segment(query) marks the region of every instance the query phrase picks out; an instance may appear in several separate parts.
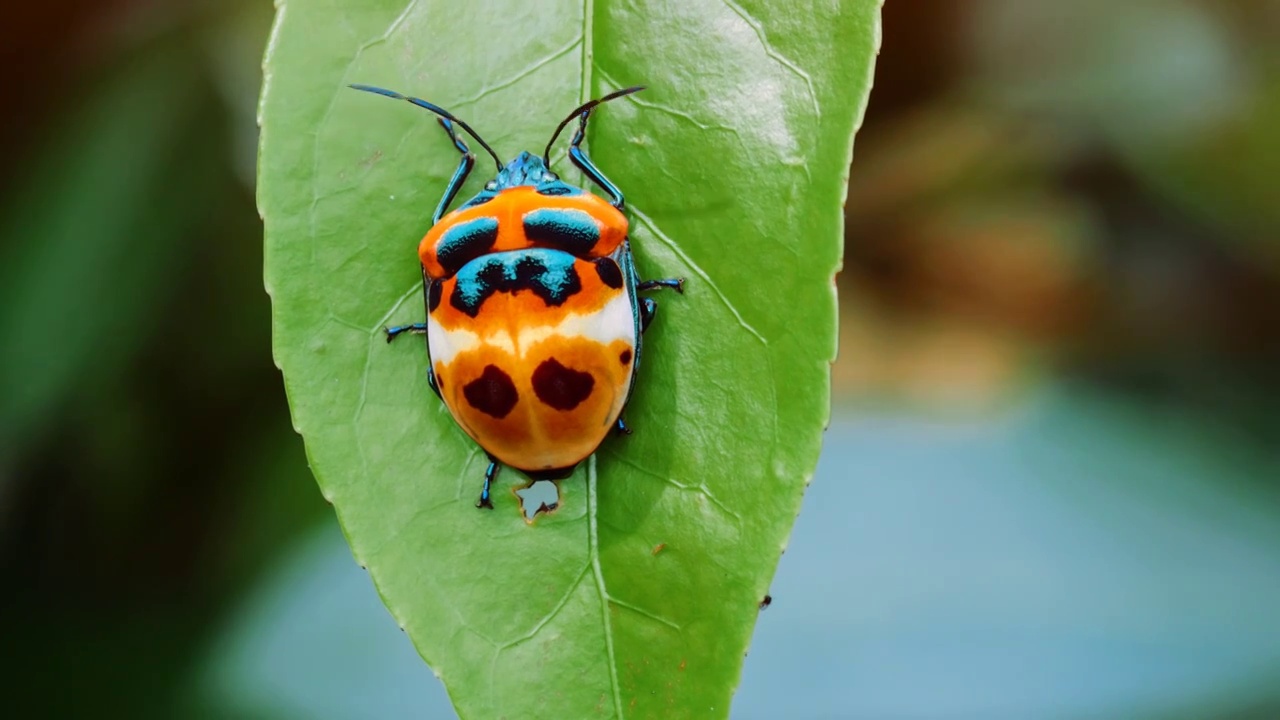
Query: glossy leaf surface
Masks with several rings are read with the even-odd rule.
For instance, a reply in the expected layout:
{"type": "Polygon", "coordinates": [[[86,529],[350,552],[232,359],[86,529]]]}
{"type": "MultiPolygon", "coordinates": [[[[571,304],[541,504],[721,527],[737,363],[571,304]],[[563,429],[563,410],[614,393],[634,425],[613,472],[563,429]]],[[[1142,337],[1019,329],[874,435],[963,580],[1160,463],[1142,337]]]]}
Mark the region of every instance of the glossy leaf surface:
{"type": "MultiPolygon", "coordinates": [[[[867,98],[878,37],[879,3],[700,2],[692,3],[361,2],[346,5],[297,0],[280,4],[265,66],[259,199],[266,226],[266,285],[272,296],[275,353],[317,480],[336,510],[357,560],[367,567],[388,608],[447,687],[461,717],[726,717],[758,611],[817,459],[828,414],[829,364],[836,352],[836,300],[832,279],[841,262],[841,210],[853,134],[867,98]],[[593,159],[627,194],[637,264],[643,277],[684,276],[687,293],[654,295],[661,307],[645,339],[640,384],[626,416],[635,434],[611,439],[560,488],[560,509],[527,524],[514,491],[528,482],[511,469],[499,473],[493,513],[474,509],[485,460],[426,386],[423,344],[409,340],[386,345],[381,327],[423,319],[416,246],[458,157],[430,115],[406,104],[345,89],[357,81],[427,98],[470,122],[505,159],[524,149],[539,152],[558,121],[579,102],[618,87],[644,83],[648,91],[606,106],[593,117],[589,145],[593,159]]],[[[478,190],[493,168],[482,155],[462,197],[478,190]]],[[[552,160],[571,182],[562,140],[552,160]]]]}

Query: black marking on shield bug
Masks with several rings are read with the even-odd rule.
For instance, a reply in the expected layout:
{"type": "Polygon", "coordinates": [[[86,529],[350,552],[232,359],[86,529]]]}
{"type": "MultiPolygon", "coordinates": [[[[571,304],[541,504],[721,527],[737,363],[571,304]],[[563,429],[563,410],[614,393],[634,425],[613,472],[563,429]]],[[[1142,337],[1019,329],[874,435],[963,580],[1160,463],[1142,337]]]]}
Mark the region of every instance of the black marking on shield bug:
{"type": "Polygon", "coordinates": [[[462,209],[476,207],[482,205],[491,201],[497,197],[497,193],[492,191],[483,191],[474,197],[461,206],[462,209]]]}
{"type": "Polygon", "coordinates": [[[541,208],[525,214],[523,220],[523,227],[527,238],[540,247],[554,248],[579,256],[586,256],[600,239],[600,229],[596,220],[586,211],[574,209],[550,208],[541,208]]]}
{"type": "Polygon", "coordinates": [[[596,271],[600,279],[606,286],[616,289],[622,287],[623,279],[619,265],[612,259],[605,256],[594,261],[596,271]]]}
{"type": "Polygon", "coordinates": [[[567,184],[562,181],[557,180],[539,184],[536,188],[536,192],[544,196],[559,196],[578,195],[582,194],[582,190],[567,184]]]}
{"type": "Polygon", "coordinates": [[[488,217],[478,217],[458,224],[446,230],[438,241],[436,249],[437,260],[448,274],[454,274],[466,263],[489,252],[496,241],[499,225],[496,219],[488,217]]]}
{"type": "Polygon", "coordinates": [[[568,411],[576,407],[590,396],[594,386],[594,378],[590,373],[574,370],[565,366],[553,357],[542,362],[532,373],[532,384],[536,395],[543,403],[557,410],[568,411]]]}
{"type": "Polygon", "coordinates": [[[498,419],[504,418],[516,405],[518,398],[518,392],[510,376],[496,366],[490,364],[485,367],[480,377],[466,384],[463,388],[463,393],[468,403],[476,409],[498,419]]]}
{"type": "Polygon", "coordinates": [[[572,474],[577,464],[565,467],[535,470],[521,469],[532,481],[553,480],[559,480],[567,478],[572,474]]]}
{"type": "Polygon", "coordinates": [[[632,352],[629,348],[622,351],[619,355],[619,360],[622,365],[627,365],[631,363],[632,357],[632,352]]]}
{"type": "Polygon", "coordinates": [[[438,280],[434,280],[429,283],[428,290],[428,312],[434,312],[440,303],[442,291],[442,282],[438,280]]]}
{"type": "Polygon", "coordinates": [[[558,306],[583,289],[572,257],[564,252],[542,249],[532,249],[497,253],[471,263],[458,274],[449,302],[453,307],[473,318],[478,316],[482,305],[492,295],[501,292],[514,294],[522,290],[531,291],[549,306],[558,306]]]}

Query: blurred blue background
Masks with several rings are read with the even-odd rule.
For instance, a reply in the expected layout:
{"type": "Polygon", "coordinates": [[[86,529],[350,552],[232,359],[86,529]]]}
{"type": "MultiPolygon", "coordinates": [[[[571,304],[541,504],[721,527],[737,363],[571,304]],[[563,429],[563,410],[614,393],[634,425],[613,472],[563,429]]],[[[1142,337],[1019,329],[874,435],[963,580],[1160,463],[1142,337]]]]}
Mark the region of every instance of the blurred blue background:
{"type": "MultiPolygon", "coordinates": [[[[1280,105],[1280,4],[1261,0],[888,3],[875,88],[851,174],[835,407],[823,457],[759,623],[734,707],[734,718],[1280,718],[1280,105]]],[[[3,9],[0,36],[11,83],[0,177],[0,543],[5,705],[22,717],[453,718],[444,692],[379,602],[312,481],[270,355],[269,303],[261,287],[261,227],[252,202],[260,61],[273,9],[260,1],[76,0],[3,9]]]]}

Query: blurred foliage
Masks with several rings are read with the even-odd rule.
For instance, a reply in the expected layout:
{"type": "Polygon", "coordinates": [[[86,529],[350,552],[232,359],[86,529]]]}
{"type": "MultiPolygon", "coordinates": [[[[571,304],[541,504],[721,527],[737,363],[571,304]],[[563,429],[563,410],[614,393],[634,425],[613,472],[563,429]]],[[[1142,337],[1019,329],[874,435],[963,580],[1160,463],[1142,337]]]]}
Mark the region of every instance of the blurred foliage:
{"type": "Polygon", "coordinates": [[[19,708],[32,701],[57,714],[78,712],[89,697],[95,710],[166,715],[165,698],[175,692],[212,619],[267,558],[266,551],[322,516],[324,506],[303,463],[270,357],[268,303],[261,289],[260,231],[250,187],[236,172],[233,141],[254,143],[255,133],[234,132],[233,121],[245,122],[223,92],[253,99],[256,70],[229,84],[219,76],[228,62],[217,40],[228,33],[248,39],[230,62],[255,68],[271,8],[246,8],[243,12],[120,9],[129,32],[95,28],[93,56],[80,77],[63,77],[44,124],[30,124],[7,151],[25,163],[7,168],[0,254],[0,491],[0,555],[7,584],[2,642],[16,662],[6,673],[19,708]],[[49,667],[79,667],[73,694],[49,667]],[[150,697],[139,698],[140,680],[150,697]]]}
{"type": "Polygon", "coordinates": [[[836,372],[846,393],[916,398],[943,409],[1003,402],[1045,371],[1083,377],[1118,391],[1219,419],[1269,448],[1280,442],[1280,424],[1271,408],[1280,392],[1280,326],[1273,322],[1280,304],[1280,230],[1273,171],[1280,125],[1268,122],[1280,68],[1274,5],[1131,2],[1120,13],[1108,2],[1043,4],[992,0],[947,4],[944,13],[886,21],[885,81],[878,86],[850,183],[842,360],[836,372]]]}
{"type": "MultiPolygon", "coordinates": [[[[116,2],[6,6],[0,28],[20,110],[6,114],[0,188],[0,531],[9,707],[41,709],[40,716],[114,715],[172,717],[229,614],[305,529],[334,523],[308,472],[270,356],[269,306],[261,287],[261,228],[251,200],[258,70],[272,9],[264,3],[116,2]]],[[[924,417],[988,417],[1020,407],[1037,389],[1065,382],[1144,408],[1132,416],[1156,438],[1140,448],[1200,438],[1240,472],[1191,468],[1227,492],[1245,482],[1265,488],[1254,504],[1274,517],[1280,386],[1280,220],[1275,188],[1280,124],[1280,9],[1266,0],[1034,3],[1006,0],[921,4],[889,1],[885,8],[883,50],[850,181],[840,354],[833,381],[843,411],[875,405],[924,417]]],[[[1146,711],[1145,717],[1276,717],[1273,675],[1225,680],[1211,704],[1146,711]]],[[[1131,464],[1090,468],[1119,488],[1135,482],[1131,464]]],[[[1195,507],[1229,526],[1236,516],[1200,502],[1195,507]]],[[[827,543],[854,541],[835,516],[827,543]]],[[[1100,414],[1084,416],[1105,435],[1116,421],[1100,414]]],[[[1158,498],[1162,484],[1150,478],[1133,489],[1158,498]]],[[[1052,440],[1063,426],[1042,422],[1038,431],[1052,440]]],[[[772,617],[788,606],[776,587],[772,617]]]]}

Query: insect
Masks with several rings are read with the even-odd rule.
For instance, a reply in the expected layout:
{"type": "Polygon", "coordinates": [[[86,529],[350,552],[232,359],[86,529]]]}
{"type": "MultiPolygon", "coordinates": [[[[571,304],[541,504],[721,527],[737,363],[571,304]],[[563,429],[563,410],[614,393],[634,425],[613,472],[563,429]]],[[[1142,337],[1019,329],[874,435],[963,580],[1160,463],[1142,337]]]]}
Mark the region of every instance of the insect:
{"type": "Polygon", "coordinates": [[[352,85],[355,89],[404,100],[433,113],[461,156],[418,251],[423,277],[426,322],[386,328],[388,342],[407,332],[427,335],[428,383],[459,425],[487,454],[489,461],[477,507],[492,508],[490,489],[500,464],[515,468],[534,480],[567,478],[581,461],[593,454],[611,431],[631,434],[622,416],[633,391],[641,359],[641,336],[655,316],[656,302],[637,293],[667,287],[683,293],[683,278],[640,281],[633,263],[622,191],[597,168],[582,147],[590,114],[600,104],[643,90],[639,86],[619,90],[576,107],[557,127],[541,156],[524,151],[506,164],[468,124],[431,102],[377,87],[352,85]],[[608,200],[562,181],[550,168],[550,150],[561,133],[576,118],[578,122],[567,152],[572,163],[609,196],[608,200]],[[496,162],[497,174],[481,191],[452,212],[448,210],[477,160],[457,129],[474,139],[496,162]]]}

